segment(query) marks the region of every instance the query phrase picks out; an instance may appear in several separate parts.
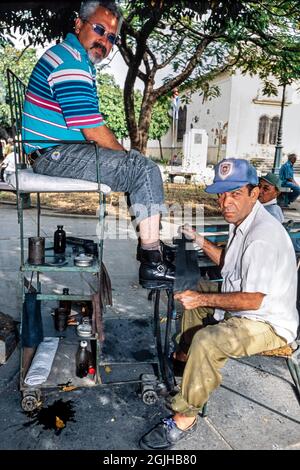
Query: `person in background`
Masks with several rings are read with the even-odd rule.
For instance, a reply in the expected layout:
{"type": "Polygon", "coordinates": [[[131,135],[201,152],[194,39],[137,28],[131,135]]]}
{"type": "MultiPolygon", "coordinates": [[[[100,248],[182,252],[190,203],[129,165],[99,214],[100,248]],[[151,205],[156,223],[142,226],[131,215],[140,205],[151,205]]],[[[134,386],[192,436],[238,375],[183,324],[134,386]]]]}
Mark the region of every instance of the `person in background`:
{"type": "Polygon", "coordinates": [[[280,180],[278,176],[270,172],[265,175],[260,177],[259,182],[259,187],[260,191],[258,199],[267,211],[275,217],[280,223],[284,223],[284,216],[282,211],[280,207],[277,203],[277,198],[280,193],[280,180]]]}
{"type": "Polygon", "coordinates": [[[0,163],[1,163],[4,157],[4,148],[5,142],[1,139],[0,140],[0,163]],[[4,144],[2,143],[4,142],[4,144]]]}
{"type": "Polygon", "coordinates": [[[13,144],[13,140],[12,138],[8,138],[7,142],[4,148],[3,154],[4,158],[12,152],[13,152],[14,148],[13,144]]]}
{"type": "Polygon", "coordinates": [[[173,166],[177,166],[178,164],[178,157],[175,153],[171,158],[170,161],[170,165],[173,166]]]}
{"type": "Polygon", "coordinates": [[[299,185],[294,178],[294,165],[297,159],[297,155],[293,153],[288,155],[288,161],[282,165],[280,169],[279,175],[281,182],[281,186],[291,188],[292,192],[288,194],[288,198],[289,204],[293,202],[297,199],[300,194],[300,189],[299,185]]]}

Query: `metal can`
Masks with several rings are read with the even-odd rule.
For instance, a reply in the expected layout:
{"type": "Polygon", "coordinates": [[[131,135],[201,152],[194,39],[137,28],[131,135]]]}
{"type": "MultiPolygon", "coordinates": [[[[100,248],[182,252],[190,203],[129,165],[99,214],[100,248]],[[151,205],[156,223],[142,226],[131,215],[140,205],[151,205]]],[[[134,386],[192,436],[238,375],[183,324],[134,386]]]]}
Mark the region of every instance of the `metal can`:
{"type": "Polygon", "coordinates": [[[31,264],[37,265],[41,265],[45,263],[45,238],[43,237],[30,237],[28,240],[28,263],[31,264]]]}
{"type": "Polygon", "coordinates": [[[62,308],[56,308],[54,312],[54,325],[56,330],[60,332],[64,331],[67,327],[68,323],[68,313],[66,309],[62,308]]]}

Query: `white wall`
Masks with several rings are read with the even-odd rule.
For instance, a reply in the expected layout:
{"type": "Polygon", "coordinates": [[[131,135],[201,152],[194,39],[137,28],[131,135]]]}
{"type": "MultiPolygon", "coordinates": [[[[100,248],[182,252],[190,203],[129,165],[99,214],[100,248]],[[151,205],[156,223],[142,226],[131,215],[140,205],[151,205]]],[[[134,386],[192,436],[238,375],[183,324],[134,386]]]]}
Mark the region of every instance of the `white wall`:
{"type": "MultiPolygon", "coordinates": [[[[214,162],[217,156],[219,145],[219,139],[218,134],[219,130],[218,121],[223,128],[222,135],[222,140],[226,142],[226,133],[227,135],[226,123],[228,123],[231,97],[231,81],[230,77],[224,75],[213,81],[212,80],[212,85],[218,84],[220,92],[220,96],[207,101],[203,102],[203,97],[199,96],[199,92],[193,94],[192,99],[192,103],[188,105],[187,120],[187,130],[191,124],[195,127],[206,130],[208,135],[208,162],[214,162]],[[194,122],[195,115],[199,118],[198,123],[194,122]]],[[[219,159],[223,158],[225,151],[225,145],[220,143],[219,155],[219,159]]]]}
{"type": "MultiPolygon", "coordinates": [[[[265,97],[262,93],[262,84],[258,76],[243,76],[238,72],[234,75],[221,75],[211,83],[219,86],[221,95],[202,104],[202,98],[198,92],[193,94],[191,102],[188,106],[187,115],[187,130],[192,126],[206,130],[208,134],[208,163],[215,163],[219,153],[219,159],[223,157],[260,158],[274,159],[275,145],[261,145],[257,143],[258,135],[259,118],[265,114],[271,118],[280,115],[282,88],[280,86],[278,96],[265,97]],[[224,126],[221,145],[219,147],[218,128],[218,122],[224,126]],[[195,124],[195,115],[200,119],[195,124]]],[[[300,156],[300,95],[296,91],[298,84],[288,86],[286,92],[286,103],[283,121],[283,156],[293,151],[300,156]]],[[[167,148],[171,147],[172,138],[170,130],[162,140],[163,147],[167,148]]],[[[149,141],[148,154],[158,144],[149,141]]],[[[182,147],[182,143],[178,141],[178,148],[182,147]]]]}
{"type": "MultiPolygon", "coordinates": [[[[262,84],[259,77],[242,76],[238,73],[232,76],[232,96],[230,107],[230,113],[228,131],[228,139],[226,153],[226,157],[268,158],[273,159],[276,146],[268,144],[262,145],[257,143],[258,135],[259,118],[265,114],[271,118],[275,116],[280,116],[280,109],[281,103],[282,89],[280,86],[278,96],[267,97],[262,95],[262,84]]],[[[285,106],[283,122],[283,153],[286,154],[292,152],[300,153],[300,141],[298,137],[300,133],[300,126],[299,115],[300,109],[299,96],[292,87],[287,87],[286,96],[286,100],[287,106],[285,106]]]]}

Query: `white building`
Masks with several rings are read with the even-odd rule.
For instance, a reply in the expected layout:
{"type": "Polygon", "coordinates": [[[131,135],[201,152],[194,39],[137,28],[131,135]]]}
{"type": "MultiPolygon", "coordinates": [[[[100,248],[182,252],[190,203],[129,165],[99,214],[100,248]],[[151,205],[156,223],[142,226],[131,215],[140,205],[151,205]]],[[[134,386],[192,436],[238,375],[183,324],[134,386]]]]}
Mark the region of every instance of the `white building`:
{"type": "MultiPolygon", "coordinates": [[[[196,127],[208,131],[208,163],[214,163],[224,157],[238,157],[259,160],[268,159],[269,163],[273,163],[281,107],[282,87],[278,87],[278,95],[269,97],[262,95],[262,83],[258,76],[242,75],[238,72],[233,75],[225,74],[219,75],[211,84],[219,86],[220,96],[204,102],[198,92],[193,94],[190,104],[180,108],[179,115],[177,138],[175,142],[175,149],[172,149],[172,134],[171,129],[162,140],[162,144],[164,151],[164,156],[170,157],[172,153],[180,154],[182,150],[182,142],[184,131],[192,127],[196,127]]],[[[300,156],[300,95],[297,91],[297,84],[286,87],[284,116],[283,121],[283,156],[293,151],[300,156]]],[[[147,154],[159,157],[159,151],[157,142],[149,141],[147,154]]]]}

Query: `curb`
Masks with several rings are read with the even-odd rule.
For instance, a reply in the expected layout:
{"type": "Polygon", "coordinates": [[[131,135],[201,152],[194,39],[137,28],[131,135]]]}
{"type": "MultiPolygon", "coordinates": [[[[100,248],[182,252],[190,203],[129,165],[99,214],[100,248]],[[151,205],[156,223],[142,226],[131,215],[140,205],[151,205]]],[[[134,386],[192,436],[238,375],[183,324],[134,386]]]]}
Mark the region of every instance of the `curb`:
{"type": "MultiPolygon", "coordinates": [[[[42,215],[52,217],[77,218],[98,219],[98,216],[94,215],[90,215],[86,214],[86,215],[55,212],[55,209],[50,209],[45,206],[40,206],[43,211],[42,215]]],[[[283,213],[287,219],[296,217],[300,219],[300,211],[296,208],[291,208],[287,209],[283,209],[283,213]]],[[[223,217],[213,216],[208,217],[204,217],[207,222],[225,223],[223,217]]],[[[16,206],[15,202],[9,201],[4,201],[0,200],[0,204],[7,205],[16,206]]],[[[36,206],[32,206],[28,209],[23,210],[36,210],[36,206]]],[[[124,218],[130,220],[130,216],[124,215],[124,218]]],[[[114,215],[116,214],[108,214],[108,217],[114,215]]]]}
{"type": "MultiPolygon", "coordinates": [[[[73,214],[67,213],[55,212],[55,209],[49,209],[48,207],[42,206],[41,205],[41,209],[44,212],[40,215],[45,215],[54,217],[56,216],[70,218],[83,218],[94,219],[98,219],[98,217],[93,215],[85,214],[87,215],[81,214],[73,214]]],[[[7,205],[15,206],[16,208],[16,203],[9,201],[0,201],[0,204],[7,205]]],[[[31,206],[30,208],[24,209],[24,211],[31,210],[36,210],[38,206],[31,206]]]]}

